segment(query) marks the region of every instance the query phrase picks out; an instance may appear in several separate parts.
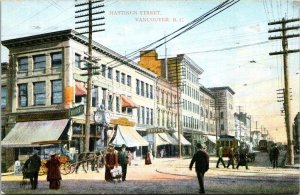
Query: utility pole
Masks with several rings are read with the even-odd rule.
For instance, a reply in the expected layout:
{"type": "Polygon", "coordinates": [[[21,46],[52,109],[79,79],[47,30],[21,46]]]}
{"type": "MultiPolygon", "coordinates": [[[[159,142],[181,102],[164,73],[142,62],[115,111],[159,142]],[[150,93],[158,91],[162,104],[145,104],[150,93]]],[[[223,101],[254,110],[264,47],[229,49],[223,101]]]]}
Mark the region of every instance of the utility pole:
{"type": "Polygon", "coordinates": [[[181,158],[182,157],[181,144],[181,137],[182,123],[181,119],[182,117],[180,113],[181,97],[180,99],[179,92],[180,83],[179,80],[179,70],[178,70],[180,66],[179,67],[177,60],[177,56],[176,59],[176,81],[177,97],[177,109],[178,115],[177,113],[178,119],[178,142],[179,156],[177,157],[181,158]]]}
{"type": "Polygon", "coordinates": [[[239,111],[238,115],[239,125],[239,130],[240,134],[239,139],[240,137],[240,143],[241,141],[241,136],[242,138],[241,131],[241,117],[242,119],[241,114],[241,107],[243,106],[238,106],[238,111],[239,111]]]}
{"type": "Polygon", "coordinates": [[[95,18],[92,17],[103,13],[105,12],[103,11],[92,11],[96,9],[104,7],[104,4],[96,4],[105,1],[103,0],[89,0],[88,2],[75,4],[75,7],[79,7],[83,9],[79,10],[76,10],[75,13],[80,13],[83,15],[75,15],[75,18],[85,18],[85,19],[78,21],[75,22],[75,24],[80,24],[84,23],[85,26],[76,27],[75,29],[87,29],[89,30],[78,34],[88,34],[88,54],[87,67],[85,68],[87,71],[87,98],[86,110],[85,133],[85,144],[84,151],[87,152],[89,151],[90,135],[90,125],[91,115],[92,93],[92,76],[100,73],[93,73],[93,69],[99,69],[100,67],[91,66],[98,62],[98,60],[95,61],[93,58],[92,51],[92,36],[93,32],[105,31],[102,29],[94,30],[93,27],[97,26],[101,26],[105,24],[103,23],[97,24],[93,24],[93,21],[97,20],[101,20],[105,17],[95,18]]]}
{"type": "Polygon", "coordinates": [[[296,26],[286,27],[287,23],[296,22],[300,21],[300,19],[299,18],[286,20],[285,18],[282,18],[282,20],[268,23],[268,25],[274,25],[281,24],[281,28],[273,29],[268,31],[269,33],[276,32],[282,32],[282,36],[277,36],[269,37],[269,40],[280,39],[282,40],[282,45],[283,51],[269,53],[269,55],[277,55],[281,54],[283,55],[284,77],[284,104],[285,118],[287,137],[288,153],[287,158],[288,156],[287,162],[290,166],[294,164],[294,156],[293,135],[291,119],[290,94],[288,68],[288,53],[293,53],[300,52],[300,49],[288,50],[288,38],[292,38],[300,36],[299,34],[295,34],[287,35],[287,31],[290,30],[295,30],[300,28],[300,25],[296,26]]]}

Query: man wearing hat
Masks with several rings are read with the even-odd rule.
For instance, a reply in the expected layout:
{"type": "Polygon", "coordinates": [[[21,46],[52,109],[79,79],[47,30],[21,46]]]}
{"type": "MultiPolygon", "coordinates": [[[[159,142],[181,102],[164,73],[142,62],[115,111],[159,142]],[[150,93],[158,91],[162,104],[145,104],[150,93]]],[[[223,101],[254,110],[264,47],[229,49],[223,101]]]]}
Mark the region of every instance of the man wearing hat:
{"type": "Polygon", "coordinates": [[[113,144],[109,144],[106,152],[105,159],[105,180],[110,182],[113,181],[113,178],[110,171],[116,167],[118,166],[118,157],[117,152],[114,148],[114,146],[113,144]]]}
{"type": "Polygon", "coordinates": [[[33,150],[32,154],[29,158],[24,164],[24,168],[27,168],[29,173],[29,176],[32,190],[37,188],[38,180],[38,175],[41,164],[41,159],[38,155],[38,151],[37,150],[33,150]]]}
{"type": "Polygon", "coordinates": [[[201,193],[205,193],[204,184],[204,176],[205,172],[209,169],[209,158],[208,154],[204,151],[202,149],[202,145],[199,143],[197,143],[196,148],[197,146],[197,151],[194,155],[190,163],[189,168],[191,171],[194,163],[196,164],[195,167],[200,188],[199,192],[201,193]]]}
{"type": "Polygon", "coordinates": [[[119,162],[122,168],[122,181],[125,181],[126,179],[127,170],[128,158],[128,152],[126,150],[126,145],[124,144],[122,144],[121,153],[120,151],[118,156],[119,162]]]}

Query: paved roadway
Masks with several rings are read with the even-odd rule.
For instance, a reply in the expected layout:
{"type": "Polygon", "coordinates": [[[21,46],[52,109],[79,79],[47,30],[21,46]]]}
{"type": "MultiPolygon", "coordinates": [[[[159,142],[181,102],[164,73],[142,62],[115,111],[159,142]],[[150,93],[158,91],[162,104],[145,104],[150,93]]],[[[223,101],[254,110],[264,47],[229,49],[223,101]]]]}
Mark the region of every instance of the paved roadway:
{"type": "MultiPolygon", "coordinates": [[[[158,158],[153,160],[151,165],[144,165],[143,160],[137,162],[133,165],[128,167],[128,172],[127,181],[119,183],[109,183],[104,180],[104,169],[100,169],[99,173],[95,172],[91,172],[86,173],[81,170],[78,174],[62,175],[63,179],[61,189],[57,190],[49,190],[45,175],[39,177],[39,184],[37,190],[31,190],[30,185],[20,186],[19,184],[23,177],[11,175],[2,177],[2,191],[7,194],[100,194],[186,194],[197,194],[199,189],[195,172],[188,169],[190,159],[166,158],[158,158]]],[[[223,168],[215,168],[216,164],[217,158],[213,157],[210,158],[210,168],[205,177],[205,185],[207,194],[293,194],[299,194],[299,169],[283,168],[274,169],[269,166],[266,154],[258,153],[255,163],[249,163],[249,171],[242,166],[239,170],[223,168]]]]}

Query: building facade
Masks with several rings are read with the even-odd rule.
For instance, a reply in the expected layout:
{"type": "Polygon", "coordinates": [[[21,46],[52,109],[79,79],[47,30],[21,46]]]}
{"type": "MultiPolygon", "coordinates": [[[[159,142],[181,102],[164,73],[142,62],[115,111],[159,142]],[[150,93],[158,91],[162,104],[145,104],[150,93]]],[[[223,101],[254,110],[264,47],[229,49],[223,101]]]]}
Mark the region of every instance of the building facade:
{"type": "Polygon", "coordinates": [[[211,88],[207,88],[211,91],[215,98],[215,102],[217,123],[217,134],[218,136],[223,135],[228,135],[235,136],[235,130],[234,123],[235,125],[234,118],[234,109],[233,111],[234,106],[234,102],[233,95],[236,93],[229,87],[215,87],[211,88]]]}
{"type": "MultiPolygon", "coordinates": [[[[85,36],[79,35],[73,29],[2,41],[2,44],[9,49],[9,61],[5,74],[1,75],[2,85],[2,98],[2,116],[4,139],[8,151],[6,156],[7,160],[15,160],[7,155],[16,152],[15,148],[30,145],[32,141],[43,141],[51,139],[59,139],[68,140],[69,150],[75,153],[83,152],[84,139],[85,133],[86,87],[87,77],[86,62],[88,50],[88,40],[85,36]],[[26,124],[33,127],[38,125],[37,121],[44,121],[44,132],[37,132],[35,137],[31,135],[27,140],[20,141],[12,136],[8,136],[11,131],[21,134],[21,125],[26,124]],[[79,113],[69,112],[74,108],[80,108],[81,104],[84,108],[79,113]],[[55,128],[58,132],[54,136],[51,128],[55,128]],[[11,140],[6,139],[7,135],[11,140]]],[[[103,139],[99,125],[95,124],[93,117],[94,113],[101,104],[110,115],[112,121],[110,125],[111,137],[106,137],[112,140],[115,134],[116,128],[119,119],[125,119],[133,124],[133,130],[143,135],[146,130],[146,126],[155,126],[156,120],[155,116],[156,104],[156,75],[150,71],[138,65],[99,43],[93,42],[93,58],[96,59],[100,74],[92,76],[92,110],[90,134],[90,151],[93,151],[99,147],[99,139],[103,139]]],[[[137,153],[142,155],[142,149],[140,145],[137,153]]]]}

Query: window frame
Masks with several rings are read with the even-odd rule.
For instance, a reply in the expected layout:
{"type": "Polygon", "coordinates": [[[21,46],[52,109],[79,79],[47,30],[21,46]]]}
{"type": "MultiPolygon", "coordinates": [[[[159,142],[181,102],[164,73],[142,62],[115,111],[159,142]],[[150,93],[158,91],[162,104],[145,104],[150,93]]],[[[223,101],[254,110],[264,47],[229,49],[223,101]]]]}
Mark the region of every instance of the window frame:
{"type": "Polygon", "coordinates": [[[55,52],[50,54],[51,58],[51,67],[54,68],[61,68],[63,63],[63,56],[62,52],[55,52]],[[60,59],[54,59],[55,54],[56,55],[60,55],[60,59]]]}
{"type": "Polygon", "coordinates": [[[18,59],[18,63],[19,71],[22,72],[28,72],[28,64],[29,66],[28,62],[29,64],[28,59],[28,57],[19,57],[18,59]],[[21,63],[22,60],[26,60],[27,62],[28,63],[21,63]],[[22,67],[26,67],[27,68],[22,68],[22,67]]]}
{"type": "Polygon", "coordinates": [[[20,83],[22,84],[18,84],[18,107],[27,107],[28,105],[28,84],[26,83],[20,83]],[[21,87],[23,87],[24,85],[26,89],[25,90],[25,94],[24,96],[21,92],[21,87]],[[21,100],[25,95],[26,100],[25,105],[23,105],[21,100]]]}
{"type": "Polygon", "coordinates": [[[34,95],[34,105],[37,106],[42,105],[46,105],[46,82],[44,81],[40,81],[42,82],[34,82],[33,85],[34,91],[33,89],[34,93],[33,91],[34,95]],[[44,84],[44,92],[40,92],[38,93],[36,92],[36,88],[37,84],[44,84]],[[43,103],[39,103],[38,105],[37,101],[37,97],[38,95],[42,95],[43,93],[44,95],[43,103]]]}
{"type": "Polygon", "coordinates": [[[46,56],[45,54],[41,54],[39,55],[35,55],[33,56],[33,60],[34,70],[45,69],[46,69],[46,56]],[[44,59],[44,61],[38,61],[35,59],[40,57],[43,57],[44,59]],[[37,64],[42,64],[44,65],[40,67],[38,66],[37,68],[37,64]]]}

